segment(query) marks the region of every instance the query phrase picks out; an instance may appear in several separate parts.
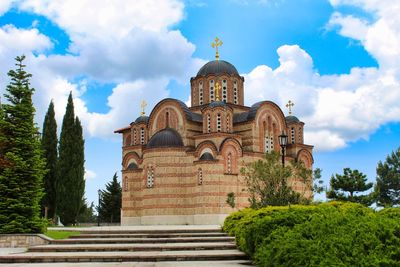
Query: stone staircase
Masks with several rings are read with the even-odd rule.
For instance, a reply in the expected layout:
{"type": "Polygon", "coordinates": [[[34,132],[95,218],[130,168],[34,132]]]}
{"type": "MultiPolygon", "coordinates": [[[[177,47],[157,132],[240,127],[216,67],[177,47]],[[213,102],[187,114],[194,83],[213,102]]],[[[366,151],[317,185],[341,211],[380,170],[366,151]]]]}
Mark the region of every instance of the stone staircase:
{"type": "Polygon", "coordinates": [[[116,228],[105,230],[83,230],[80,235],[60,240],[51,240],[50,244],[35,246],[28,248],[27,252],[0,256],[0,263],[33,263],[76,262],[141,262],[182,261],[206,261],[208,266],[210,261],[219,262],[225,262],[230,261],[234,265],[251,265],[245,254],[237,250],[233,237],[229,237],[217,227],[213,229],[202,229],[186,228],[167,229],[151,229],[119,230],[116,228]]]}

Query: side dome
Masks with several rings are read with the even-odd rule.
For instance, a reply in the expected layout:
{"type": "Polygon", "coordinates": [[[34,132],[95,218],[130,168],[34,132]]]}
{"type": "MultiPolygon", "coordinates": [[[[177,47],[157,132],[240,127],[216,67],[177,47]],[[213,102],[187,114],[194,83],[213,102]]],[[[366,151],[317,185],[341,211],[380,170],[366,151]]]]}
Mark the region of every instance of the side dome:
{"type": "Polygon", "coordinates": [[[135,123],[140,123],[142,122],[147,123],[149,119],[149,117],[147,116],[142,116],[138,117],[135,121],[135,123]]]}
{"type": "Polygon", "coordinates": [[[287,123],[296,122],[296,123],[301,121],[295,116],[290,115],[290,116],[285,117],[285,119],[287,123]]]}
{"type": "Polygon", "coordinates": [[[200,160],[206,160],[204,161],[209,160],[214,160],[214,158],[212,154],[208,152],[206,152],[202,154],[200,158],[200,160]]]}
{"type": "Polygon", "coordinates": [[[239,75],[237,69],[230,63],[226,61],[222,60],[215,60],[207,63],[198,71],[197,76],[206,76],[209,74],[227,74],[232,75],[234,74],[239,75]]]}
{"type": "Polygon", "coordinates": [[[183,147],[183,143],[182,139],[180,135],[175,129],[171,128],[165,128],[152,136],[147,145],[147,148],[168,147],[183,147]]]}

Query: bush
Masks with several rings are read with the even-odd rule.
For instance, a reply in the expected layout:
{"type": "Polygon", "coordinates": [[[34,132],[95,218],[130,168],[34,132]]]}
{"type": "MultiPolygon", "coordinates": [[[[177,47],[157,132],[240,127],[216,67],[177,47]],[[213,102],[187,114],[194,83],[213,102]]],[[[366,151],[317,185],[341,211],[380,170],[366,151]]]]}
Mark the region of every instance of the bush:
{"type": "Polygon", "coordinates": [[[376,212],[360,204],[336,202],[331,202],[313,206],[270,207],[257,210],[247,209],[233,214],[226,219],[223,229],[230,234],[236,236],[236,241],[240,249],[252,257],[257,265],[262,266],[400,266],[400,236],[399,209],[376,212]]]}

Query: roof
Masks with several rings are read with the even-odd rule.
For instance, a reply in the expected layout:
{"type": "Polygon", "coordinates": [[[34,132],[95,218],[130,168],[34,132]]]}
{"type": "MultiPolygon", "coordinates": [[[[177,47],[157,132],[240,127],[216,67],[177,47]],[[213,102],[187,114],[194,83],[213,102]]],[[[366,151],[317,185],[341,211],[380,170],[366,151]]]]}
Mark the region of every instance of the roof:
{"type": "Polygon", "coordinates": [[[296,123],[301,121],[295,116],[290,115],[290,116],[285,117],[285,119],[287,123],[296,122],[296,123]]]}
{"type": "Polygon", "coordinates": [[[212,108],[217,107],[224,107],[228,105],[223,101],[214,101],[210,103],[209,104],[208,106],[212,108]]]}
{"type": "Polygon", "coordinates": [[[175,129],[171,128],[165,128],[152,136],[147,145],[147,148],[168,147],[183,147],[183,143],[182,139],[180,135],[175,129]]]}
{"type": "Polygon", "coordinates": [[[144,115],[139,117],[135,120],[135,123],[140,123],[142,122],[147,123],[149,119],[149,117],[144,115]]]}
{"type": "Polygon", "coordinates": [[[230,63],[226,61],[222,60],[215,60],[207,63],[198,71],[197,76],[205,76],[209,74],[227,74],[232,75],[234,74],[239,75],[237,69],[230,63]]]}
{"type": "Polygon", "coordinates": [[[214,158],[212,154],[208,152],[206,152],[202,154],[200,158],[200,160],[214,160],[214,158]]]}

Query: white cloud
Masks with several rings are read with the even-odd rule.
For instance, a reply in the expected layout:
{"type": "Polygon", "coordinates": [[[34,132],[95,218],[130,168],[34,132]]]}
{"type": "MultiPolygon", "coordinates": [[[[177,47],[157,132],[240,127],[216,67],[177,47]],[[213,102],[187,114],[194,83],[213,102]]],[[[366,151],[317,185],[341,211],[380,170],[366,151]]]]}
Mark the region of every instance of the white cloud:
{"type": "Polygon", "coordinates": [[[1,16],[9,10],[11,6],[14,1],[15,0],[1,0],[0,3],[0,16],[1,16]]]}
{"type": "Polygon", "coordinates": [[[87,169],[85,169],[85,175],[84,177],[86,181],[88,180],[92,180],[96,178],[97,176],[97,175],[94,171],[87,169]]]}

